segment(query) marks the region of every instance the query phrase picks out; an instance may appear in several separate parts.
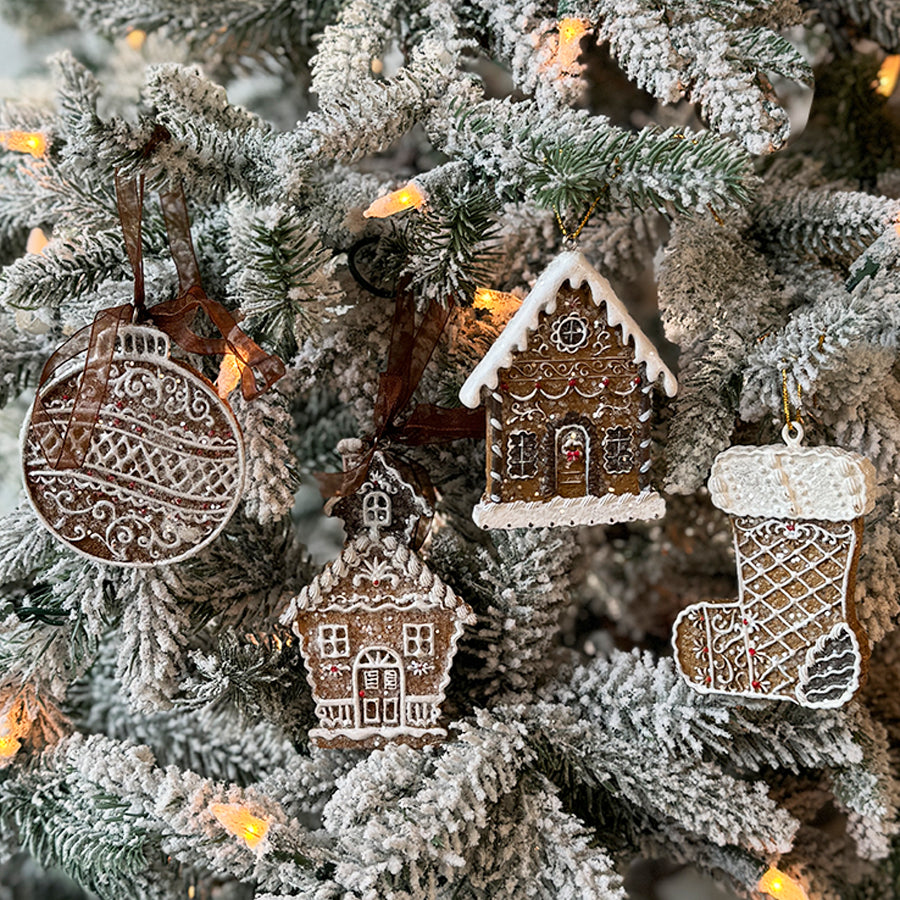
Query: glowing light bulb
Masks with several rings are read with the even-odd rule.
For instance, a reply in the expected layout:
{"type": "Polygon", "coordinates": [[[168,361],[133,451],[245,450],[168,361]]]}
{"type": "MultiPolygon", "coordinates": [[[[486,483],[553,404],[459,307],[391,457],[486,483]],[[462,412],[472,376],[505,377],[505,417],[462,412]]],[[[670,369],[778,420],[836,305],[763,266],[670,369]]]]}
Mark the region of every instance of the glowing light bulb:
{"type": "Polygon", "coordinates": [[[580,44],[582,39],[588,30],[588,24],[585,20],[574,18],[564,18],[559,21],[558,26],[559,40],[557,57],[560,67],[564,70],[574,68],[581,51],[580,44]]]}
{"type": "Polygon", "coordinates": [[[267,819],[254,816],[244,807],[239,804],[217,804],[210,805],[210,812],[229,833],[244,840],[250,849],[255,849],[263,840],[268,832],[270,823],[267,819]]]}
{"type": "Polygon", "coordinates": [[[223,356],[220,365],[219,371],[215,385],[218,396],[226,400],[230,393],[240,384],[245,363],[231,351],[227,351],[223,356]]]}
{"type": "Polygon", "coordinates": [[[477,309],[484,309],[501,318],[510,316],[518,309],[521,304],[520,298],[513,294],[482,287],[476,289],[473,301],[473,307],[477,309]]]}
{"type": "Polygon", "coordinates": [[[10,762],[22,745],[21,738],[28,734],[31,728],[32,720],[28,713],[24,699],[20,697],[12,701],[0,723],[0,767],[10,762]]]}
{"type": "Polygon", "coordinates": [[[419,208],[426,202],[426,196],[414,182],[410,182],[402,187],[388,194],[373,201],[363,214],[367,218],[371,217],[384,218],[412,207],[419,208]]]}
{"type": "Polygon", "coordinates": [[[129,31],[125,38],[127,45],[135,51],[139,51],[144,45],[146,38],[146,32],[140,29],[136,28],[129,31]]]}
{"type": "Polygon", "coordinates": [[[26,252],[33,254],[41,254],[44,248],[49,242],[49,240],[40,227],[36,227],[31,229],[26,242],[26,252]]]}
{"type": "Polygon", "coordinates": [[[761,877],[757,887],[760,892],[765,893],[778,900],[808,900],[808,896],[801,884],[780,870],[771,866],[761,877]]]}
{"type": "Polygon", "coordinates": [[[26,153],[38,158],[45,157],[47,146],[47,140],[43,134],[36,132],[10,131],[2,131],[0,135],[0,145],[9,150],[16,152],[26,153]]]}
{"type": "Polygon", "coordinates": [[[886,57],[879,69],[875,84],[873,85],[877,93],[886,97],[890,97],[893,92],[900,74],[900,55],[891,55],[886,57]]]}

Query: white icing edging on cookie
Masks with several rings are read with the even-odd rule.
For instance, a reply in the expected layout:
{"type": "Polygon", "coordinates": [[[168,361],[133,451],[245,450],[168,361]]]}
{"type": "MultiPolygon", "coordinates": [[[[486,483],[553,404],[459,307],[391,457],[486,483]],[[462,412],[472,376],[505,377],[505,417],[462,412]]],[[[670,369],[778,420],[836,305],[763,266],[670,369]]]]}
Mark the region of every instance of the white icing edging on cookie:
{"type": "Polygon", "coordinates": [[[423,609],[439,606],[456,610],[460,624],[474,624],[476,620],[470,609],[417,555],[394,536],[390,535],[375,541],[368,534],[361,534],[344,548],[341,555],[290,601],[280,620],[284,625],[291,625],[299,611],[331,608],[345,610],[390,606],[423,609]],[[374,596],[363,588],[336,595],[333,590],[339,581],[351,578],[360,571],[373,573],[378,566],[378,582],[385,582],[385,588],[374,596]],[[392,584],[400,585],[396,590],[392,584]]]}
{"type": "Polygon", "coordinates": [[[638,494],[611,494],[570,498],[555,497],[547,501],[514,501],[497,503],[483,500],[473,509],[473,521],[483,529],[508,529],[544,526],[548,527],[605,524],[637,520],[648,520],[662,517],[665,512],[665,501],[656,491],[646,490],[638,494]]]}
{"type": "Polygon", "coordinates": [[[510,366],[513,360],[513,353],[527,349],[529,335],[537,328],[541,312],[555,313],[557,293],[566,280],[576,289],[586,282],[589,286],[593,303],[605,306],[610,327],[620,327],[625,345],[631,338],[634,349],[634,362],[645,363],[648,381],[653,384],[661,376],[667,396],[675,396],[678,382],[662,361],[656,348],[643,332],[614,292],[608,281],[578,251],[565,251],[558,256],[541,275],[519,309],[463,385],[459,394],[462,404],[474,409],[480,405],[482,386],[494,390],[498,383],[498,370],[510,366]]]}
{"type": "Polygon", "coordinates": [[[798,446],[769,445],[764,447],[750,446],[734,446],[718,456],[713,464],[708,485],[713,503],[728,514],[789,519],[822,519],[830,521],[851,520],[872,510],[877,492],[876,472],[871,462],[860,454],[834,447],[802,448],[798,446]]]}
{"type": "Polygon", "coordinates": [[[343,727],[332,729],[318,727],[310,729],[309,736],[315,738],[333,739],[339,737],[343,737],[357,741],[379,736],[388,740],[400,736],[417,736],[432,735],[443,737],[447,735],[446,729],[438,727],[428,728],[417,728],[410,726],[382,726],[380,727],[365,727],[351,728],[343,727]]]}

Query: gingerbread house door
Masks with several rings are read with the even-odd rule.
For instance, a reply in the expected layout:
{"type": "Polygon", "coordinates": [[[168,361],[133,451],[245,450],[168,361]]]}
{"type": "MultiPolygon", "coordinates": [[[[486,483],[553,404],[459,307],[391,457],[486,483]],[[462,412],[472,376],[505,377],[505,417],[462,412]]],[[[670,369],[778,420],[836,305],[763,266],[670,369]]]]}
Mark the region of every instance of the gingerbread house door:
{"type": "Polygon", "coordinates": [[[555,467],[556,477],[556,495],[567,498],[582,497],[589,493],[588,481],[590,446],[590,439],[586,428],[578,424],[566,424],[557,428],[555,441],[556,453],[555,467]]]}
{"type": "Polygon", "coordinates": [[[388,726],[400,726],[402,722],[404,687],[403,672],[400,659],[396,653],[386,648],[369,647],[360,652],[354,665],[354,695],[356,699],[356,714],[357,726],[365,728],[388,726]]]}

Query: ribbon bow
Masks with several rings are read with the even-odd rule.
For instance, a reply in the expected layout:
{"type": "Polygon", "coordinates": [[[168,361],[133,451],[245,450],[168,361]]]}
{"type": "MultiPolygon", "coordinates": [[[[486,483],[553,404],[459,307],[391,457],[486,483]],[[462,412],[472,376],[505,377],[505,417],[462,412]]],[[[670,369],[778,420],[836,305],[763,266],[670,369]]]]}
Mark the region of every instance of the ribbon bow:
{"type": "Polygon", "coordinates": [[[31,420],[32,432],[39,442],[49,465],[56,469],[80,468],[87,454],[93,431],[106,395],[119,327],[135,322],[151,322],[187,352],[203,355],[233,354],[240,364],[243,396],[250,401],[273,385],[285,372],[284,364],[278,357],[264,352],[238,325],[233,315],[204,292],[190,234],[190,223],[183,189],[180,185],[160,195],[170,249],[179,278],[179,295],[173,300],[146,309],[141,237],[144,184],[143,175],[136,181],[125,180],[116,174],[117,205],[127,252],[134,275],[134,302],[98,312],[91,325],[79,330],[48,359],[41,372],[31,420]],[[72,411],[62,432],[41,400],[41,388],[58,371],[81,353],[87,353],[72,411]],[[222,335],[218,338],[205,338],[195,333],[190,326],[199,309],[204,311],[222,335]]]}
{"type": "Polygon", "coordinates": [[[485,430],[484,411],[464,408],[446,408],[431,404],[417,404],[404,419],[405,412],[435,349],[452,310],[452,302],[445,306],[432,299],[417,328],[415,322],[415,298],[406,279],[397,290],[387,367],[380,375],[373,416],[373,433],[366,439],[369,449],[357,465],[343,473],[315,473],[321,492],[325,497],[349,495],[356,491],[366,478],[374,452],[379,449],[385,451],[393,445],[418,446],[447,442],[458,439],[483,437],[485,430]]]}

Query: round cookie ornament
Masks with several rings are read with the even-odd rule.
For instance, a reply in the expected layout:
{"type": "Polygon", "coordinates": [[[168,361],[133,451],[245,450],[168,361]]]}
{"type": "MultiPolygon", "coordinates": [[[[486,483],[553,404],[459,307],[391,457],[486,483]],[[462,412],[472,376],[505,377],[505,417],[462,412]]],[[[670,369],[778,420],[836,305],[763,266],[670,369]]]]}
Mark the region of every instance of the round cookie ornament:
{"type": "Polygon", "coordinates": [[[169,246],[179,279],[179,296],[146,309],[145,303],[141,237],[143,180],[130,181],[116,176],[116,192],[125,245],[134,275],[134,302],[99,311],[92,324],[78,331],[49,358],[41,374],[35,399],[22,433],[22,459],[26,494],[42,523],[61,541],[83,556],[111,565],[141,567],[177,562],[197,553],[220,533],[241,499],[244,475],[244,448],[239,426],[228,404],[208,380],[186,364],[170,357],[171,342],[196,355],[220,355],[239,371],[243,397],[251,401],[285,374],[280,358],[263,352],[238,326],[232,314],[204,293],[191,239],[186,201],[180,184],[160,195],[169,246]],[[202,310],[222,337],[204,337],[191,330],[193,319],[202,310]]]}
{"type": "Polygon", "coordinates": [[[210,382],[185,364],[170,358],[170,338],[157,328],[127,324],[116,329],[106,382],[91,428],[79,424],[76,405],[91,377],[77,358],[59,369],[41,388],[23,431],[22,455],[26,493],[39,518],[54,535],[78,553],[107,564],[140,567],[176,562],[195,554],[217,536],[233,514],[241,496],[244,470],[244,448],[239,426],[227,402],[219,398],[210,382]]]}

